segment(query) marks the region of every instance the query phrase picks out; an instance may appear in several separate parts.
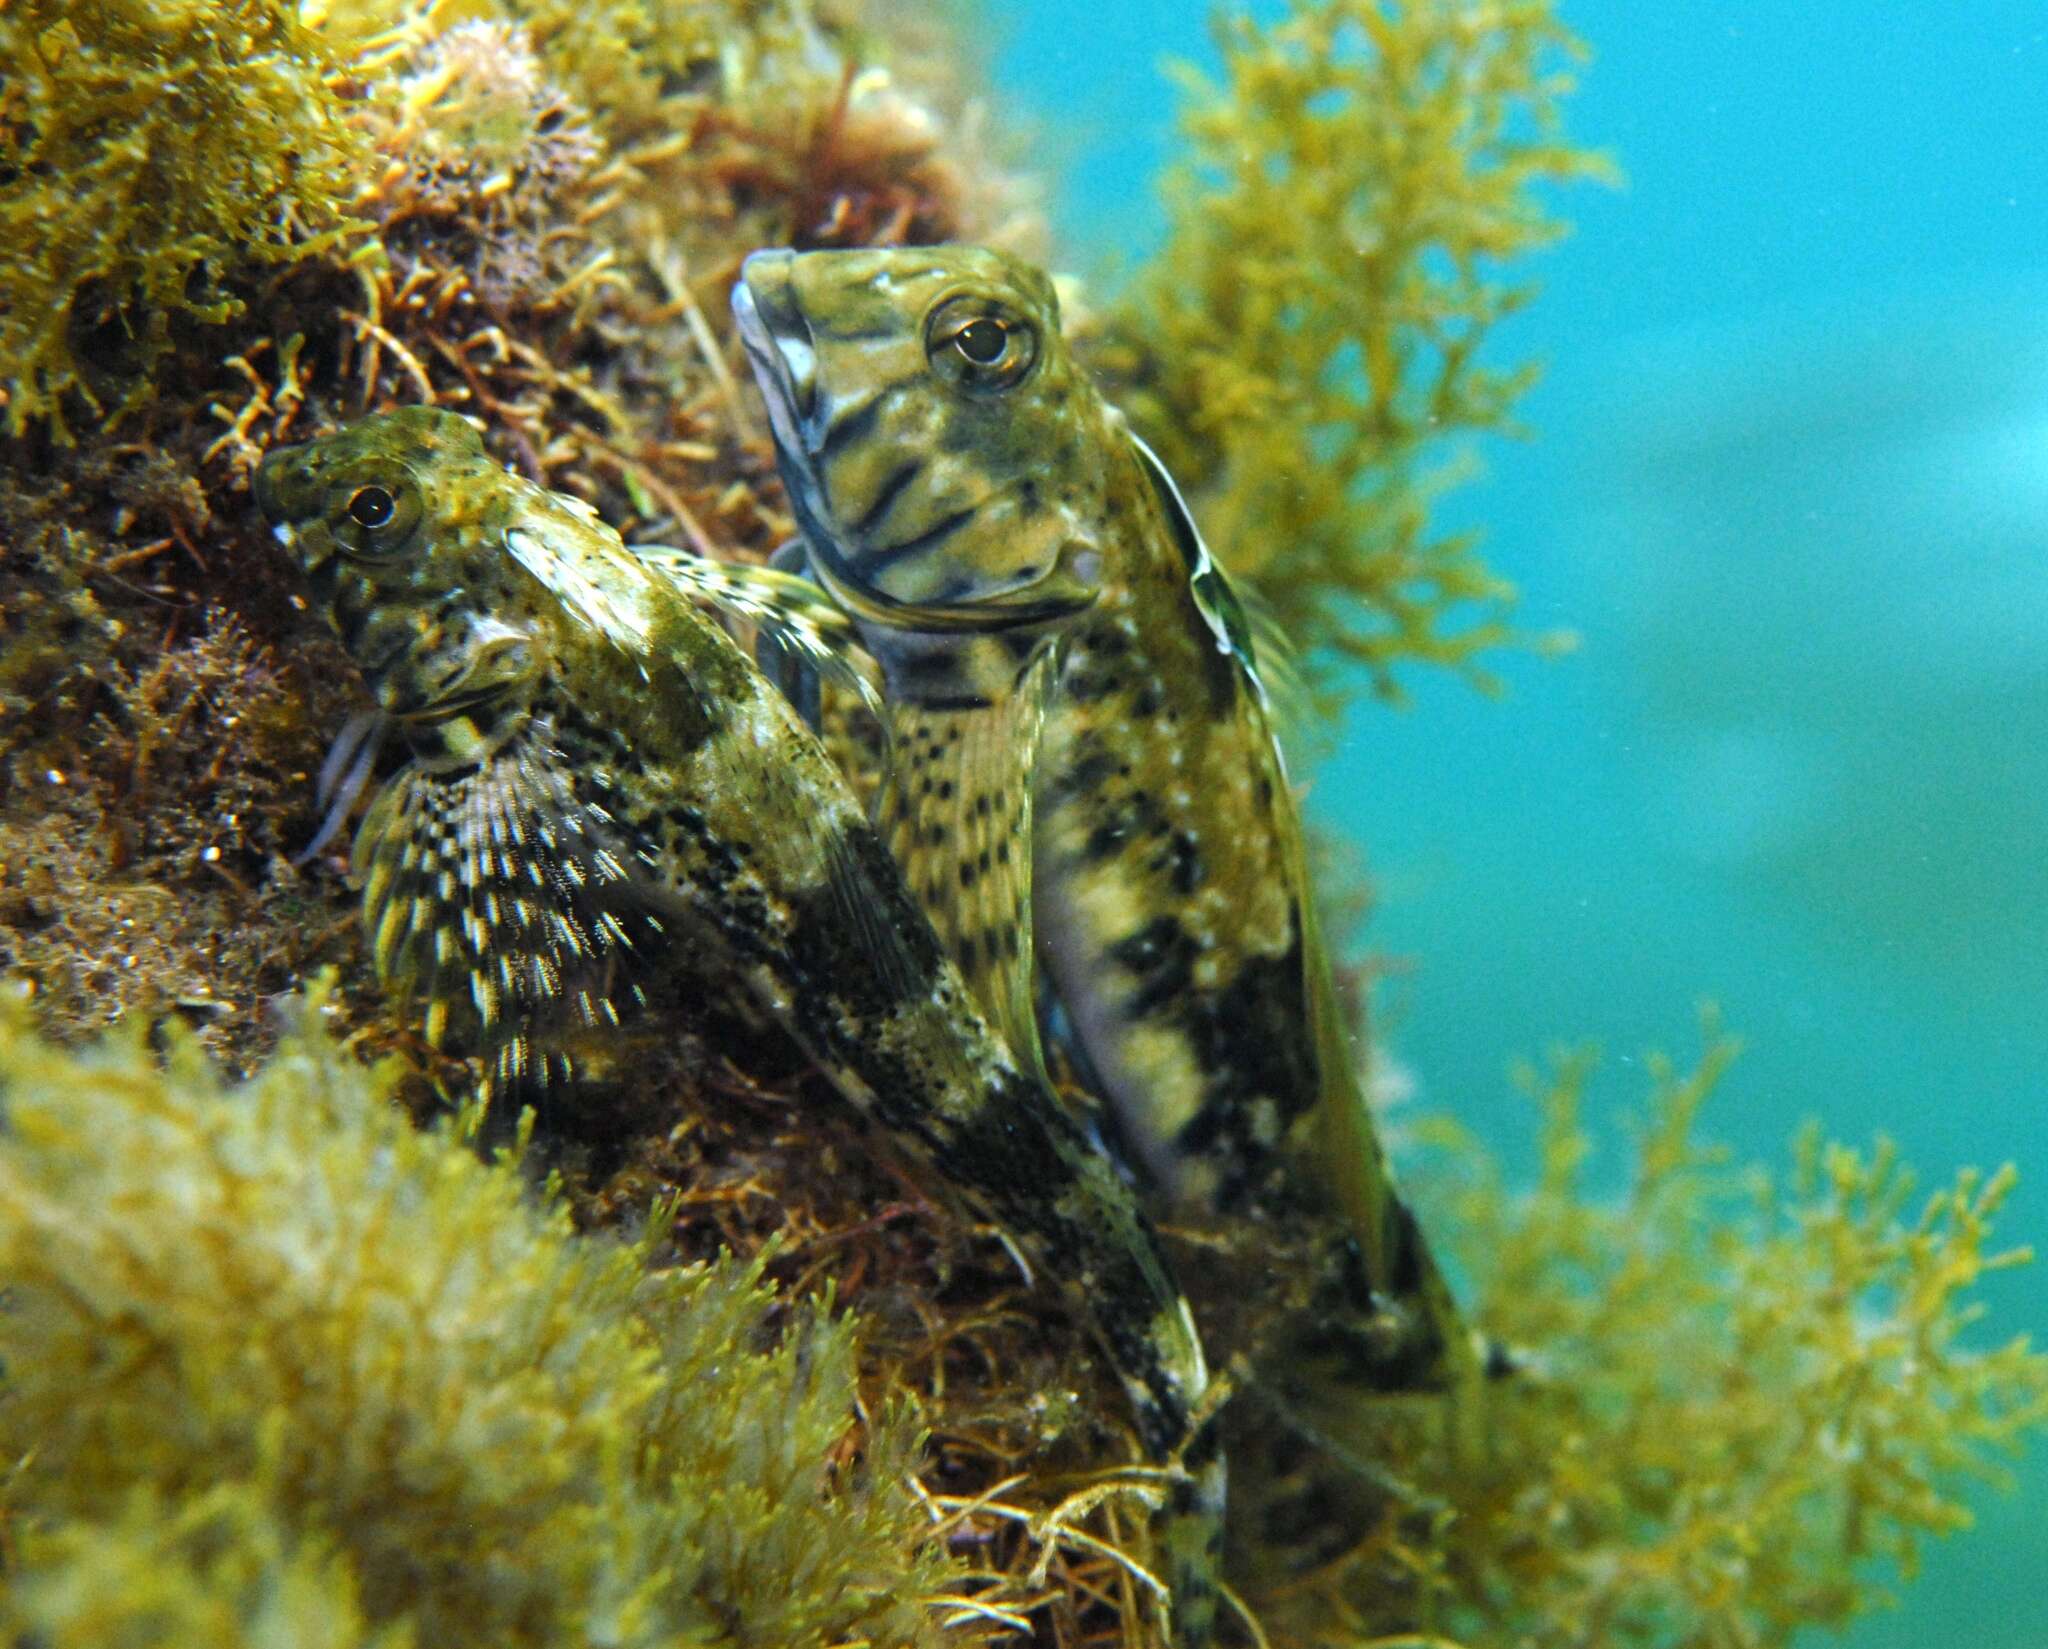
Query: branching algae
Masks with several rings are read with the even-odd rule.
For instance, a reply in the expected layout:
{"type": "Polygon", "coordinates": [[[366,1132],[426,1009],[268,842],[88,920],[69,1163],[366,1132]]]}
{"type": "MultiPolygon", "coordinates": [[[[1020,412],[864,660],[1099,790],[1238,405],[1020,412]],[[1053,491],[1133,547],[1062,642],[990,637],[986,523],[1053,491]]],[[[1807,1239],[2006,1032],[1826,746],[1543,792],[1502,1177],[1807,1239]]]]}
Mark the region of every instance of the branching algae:
{"type": "Polygon", "coordinates": [[[343,118],[345,41],[323,36],[300,23],[297,7],[270,0],[27,0],[0,15],[0,293],[0,376],[7,380],[7,425],[15,436],[43,418],[66,432],[65,401],[75,396],[91,414],[138,405],[169,350],[173,319],[225,322],[244,305],[220,280],[228,266],[302,260],[337,246],[351,227],[346,208],[367,150],[365,134],[343,118]]]}
{"type": "Polygon", "coordinates": [[[1477,1319],[1504,1342],[1533,1349],[1522,1378],[1492,1388],[1487,1445],[1476,1461],[1418,1449],[1417,1418],[1324,1408],[1306,1417],[1331,1446],[1379,1470],[1382,1513],[1314,1569],[1280,1573],[1281,1552],[1244,1554],[1265,1575],[1268,1631],[1291,1640],[1342,1620],[1360,1636],[1425,1629],[1471,1644],[1779,1645],[1810,1625],[1840,1625],[1885,1601],[1884,1570],[1910,1576],[1920,1541],[1968,1526],[1963,1484],[2001,1479],[2001,1461],[2048,1421],[2048,1358],[2020,1339],[1977,1347],[1971,1293],[1986,1272],[2030,1262],[2030,1250],[1999,1248],[1990,1227],[2014,1175],[1965,1173],[1924,1196],[1884,1142],[1867,1149],[1826,1141],[1813,1124],[1799,1133],[1787,1174],[1739,1163],[1698,1136],[1698,1117],[1736,1054],[1733,1041],[1714,1031],[1693,1069],[1651,1060],[1652,1093],[1633,1123],[1628,1179],[1618,1195],[1596,1191],[1587,1168],[1597,1142],[1580,1115],[1593,1060],[1576,1054],[1524,1082],[1545,1116],[1541,1176],[1533,1192],[1511,1192],[1468,1135],[1442,1128],[1452,1167],[1447,1233],[1477,1282],[1477,1319]]]}
{"type": "Polygon", "coordinates": [[[1226,79],[1220,87],[1187,73],[1189,159],[1171,181],[1168,243],[1114,312],[1101,356],[1117,398],[1191,494],[1206,536],[1230,569],[1249,580],[1304,651],[1326,647],[1366,665],[1383,692],[1404,660],[1470,667],[1475,655],[1512,635],[1502,610],[1513,593],[1465,535],[1443,535],[1431,522],[1433,500],[1456,475],[1471,434],[1511,429],[1512,406],[1535,372],[1481,359],[1490,329],[1532,295],[1508,267],[1563,232],[1547,208],[1547,187],[1610,174],[1607,162],[1563,141],[1557,115],[1581,50],[1542,0],[1476,7],[1467,0],[1302,0],[1268,28],[1226,13],[1215,24],[1226,79]]]}
{"type": "MultiPolygon", "coordinates": [[[[477,1066],[427,1047],[382,998],[336,851],[293,865],[321,825],[315,774],[362,689],[247,494],[264,454],[399,404],[452,407],[526,478],[585,500],[628,537],[756,562],[794,527],[725,305],[748,251],[959,240],[1033,251],[1025,191],[989,164],[968,53],[924,8],[770,0],[361,0],[13,1],[0,19],[0,967],[31,989],[43,1040],[8,1020],[0,1160],[1,1339],[6,1636],[43,1643],[973,1642],[1025,1617],[1044,1644],[1141,1643],[1151,1631],[1147,1479],[1117,1383],[1061,1303],[821,1106],[818,1073],[756,1024],[695,1010],[614,1053],[613,1081],[549,1141],[573,1218],[533,1212],[510,1175],[405,1122],[474,1090],[477,1066]],[[340,977],[316,1012],[345,1047],[294,1031],[298,983],[326,964],[340,977]]],[[[1883,1561],[1961,1520],[1957,1486],[2041,1418],[2042,1363],[2023,1347],[1970,1349],[1992,1186],[1951,1187],[1924,1222],[1888,1159],[1814,1145],[1775,1200],[1742,1200],[1678,1125],[1700,1090],[1670,1085],[1636,1191],[1616,1204],[1590,1195],[1562,1097],[1549,1176],[1518,1197],[1461,1141],[1418,1212],[1472,1289],[1474,1325],[1529,1359],[1491,1398],[1479,1464],[1446,1447],[1435,1416],[1273,1378],[1239,1380],[1224,1415],[1237,1461],[1229,1577],[1275,1643],[1345,1644],[1425,1631],[1463,1643],[1772,1644],[1875,1602],[1883,1561]]],[[[1481,355],[1551,225],[1546,185],[1600,170],[1554,128],[1576,51],[1539,0],[1292,0],[1269,26],[1224,22],[1224,78],[1196,90],[1170,248],[1108,313],[1090,359],[1183,484],[1217,553],[1302,635],[1391,674],[1412,658],[1469,667],[1506,624],[1497,575],[1432,524],[1431,500],[1469,432],[1506,427],[1521,377],[1481,355]]],[[[1167,1233],[1205,1337],[1233,1355],[1298,1319],[1247,1229],[1167,1233]]]]}

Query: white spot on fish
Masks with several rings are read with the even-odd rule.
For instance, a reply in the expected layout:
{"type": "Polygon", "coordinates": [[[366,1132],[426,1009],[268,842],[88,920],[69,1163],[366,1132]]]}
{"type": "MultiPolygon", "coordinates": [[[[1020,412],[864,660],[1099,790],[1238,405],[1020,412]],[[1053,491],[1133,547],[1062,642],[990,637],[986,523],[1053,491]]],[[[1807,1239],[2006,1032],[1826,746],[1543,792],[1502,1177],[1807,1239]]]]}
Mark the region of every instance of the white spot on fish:
{"type": "Polygon", "coordinates": [[[810,381],[814,374],[816,365],[814,353],[808,341],[788,336],[776,337],[775,342],[794,384],[800,387],[810,381]]]}

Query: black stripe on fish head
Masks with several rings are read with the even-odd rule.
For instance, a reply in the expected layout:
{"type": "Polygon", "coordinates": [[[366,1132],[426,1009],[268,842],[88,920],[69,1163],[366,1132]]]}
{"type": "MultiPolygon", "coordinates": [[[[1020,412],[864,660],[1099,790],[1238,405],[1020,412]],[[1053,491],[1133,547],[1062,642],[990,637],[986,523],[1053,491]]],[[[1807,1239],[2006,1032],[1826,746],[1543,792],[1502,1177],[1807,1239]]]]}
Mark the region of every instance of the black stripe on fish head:
{"type": "MultiPolygon", "coordinates": [[[[754,254],[733,297],[740,330],[768,406],[784,480],[813,557],[833,584],[873,597],[882,608],[1011,606],[1059,588],[1045,616],[1092,595],[1095,507],[1076,503],[1084,489],[1073,477],[1049,486],[1046,471],[1076,470],[1086,443],[1081,426],[1104,411],[1064,350],[1052,284],[1038,271],[981,248],[946,247],[910,250],[754,254]],[[952,358],[962,330],[979,323],[1001,351],[1008,339],[1029,338],[1015,381],[983,382],[969,357],[952,358]]],[[[877,622],[900,622],[892,611],[880,611],[877,622]]]]}

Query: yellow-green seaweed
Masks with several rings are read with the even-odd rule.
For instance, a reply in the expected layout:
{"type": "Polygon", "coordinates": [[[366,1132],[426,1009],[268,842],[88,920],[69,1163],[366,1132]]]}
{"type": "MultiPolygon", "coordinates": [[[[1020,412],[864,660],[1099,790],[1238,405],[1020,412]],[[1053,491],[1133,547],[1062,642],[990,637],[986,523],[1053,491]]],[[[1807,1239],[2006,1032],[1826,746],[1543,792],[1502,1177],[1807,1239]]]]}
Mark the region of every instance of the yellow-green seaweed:
{"type": "Polygon", "coordinates": [[[305,27],[295,0],[20,0],[0,9],[0,376],[9,433],[19,436],[37,419],[65,432],[67,395],[96,412],[117,412],[146,399],[175,317],[220,323],[242,307],[221,283],[231,266],[302,259],[335,244],[351,226],[346,211],[368,146],[344,117],[347,43],[305,27]]]}
{"type": "MultiPolygon", "coordinates": [[[[936,1511],[975,1547],[1005,1550],[1009,1499],[918,1499],[906,1485],[922,1462],[914,1415],[858,1402],[852,1320],[763,1290],[760,1259],[650,1270],[668,1229],[658,1217],[636,1244],[574,1233],[508,1167],[483,1165],[449,1132],[418,1132],[326,1034],[318,996],[291,1004],[292,1031],[255,1080],[226,1084],[181,1036],[160,1061],[129,1028],[84,1054],[39,1041],[15,999],[0,1018],[0,1267],[11,1287],[0,1329],[0,1443],[17,1463],[4,1495],[10,1567],[0,1624],[54,1645],[238,1643],[319,1615],[312,1643],[938,1643],[991,1623],[957,1601],[971,1580],[934,1549],[936,1511]]],[[[1518,1193],[1475,1143],[1443,1127],[1455,1170],[1436,1199],[1476,1281],[1480,1323],[1524,1351],[1523,1369],[1494,1388],[1478,1454],[1447,1447],[1429,1405],[1300,1404],[1282,1416],[1257,1378],[1238,1395],[1234,1576],[1273,1644],[1368,1644],[1420,1633],[1439,1643],[1639,1646],[1776,1645],[1879,1604],[1887,1569],[1910,1576],[1920,1540],[1967,1525],[1961,1491],[2048,1419],[2048,1359],[2023,1342],[1972,1344],[1973,1293],[1984,1274],[2028,1258],[1991,1244],[1990,1222],[2013,1177],[1967,1175],[1922,1199],[1888,1147],[1859,1152],[1803,1131],[1785,1183],[1698,1141],[1695,1120],[1733,1051],[1718,1038],[1691,1073],[1658,1064],[1625,1191],[1604,1196],[1586,1182],[1594,1140],[1578,1114],[1591,1061],[1570,1057],[1536,1088],[1547,1117],[1540,1182],[1518,1193]],[[1290,1485],[1262,1472],[1261,1446],[1304,1431],[1356,1470],[1348,1545],[1304,1572],[1303,1550],[1260,1534],[1290,1485]]],[[[1056,1643],[1080,1642],[1084,1617],[1065,1604],[1046,1617],[1056,1643]]],[[[1019,1571],[983,1596],[1012,1608],[1037,1588],[1019,1571]]]]}
{"type": "Polygon", "coordinates": [[[22,1567],[0,1595],[0,1633],[50,1649],[259,1649],[288,1643],[294,1649],[412,1649],[418,1640],[408,1621],[374,1627],[364,1618],[352,1570],[330,1540],[294,1536],[266,1486],[238,1479],[194,1491],[171,1505],[150,1486],[141,1486],[103,1519],[82,1519],[22,1532],[22,1567]]]}
{"type": "Polygon", "coordinates": [[[1692,1070],[1651,1060],[1652,1094],[1634,1122],[1625,1184],[1609,1192],[1590,1173],[1600,1143],[1581,1115],[1594,1060],[1580,1051],[1523,1080],[1544,1116],[1540,1174],[1532,1190],[1513,1191],[1478,1142],[1449,1123],[1435,1128],[1451,1172],[1431,1203],[1474,1280],[1479,1326],[1522,1354],[1523,1370],[1490,1390],[1484,1446],[1474,1456],[1434,1445],[1428,1416],[1317,1410],[1313,1422],[1373,1473],[1354,1547],[1310,1578],[1286,1571],[1281,1552],[1245,1553],[1274,1641],[1353,1641],[1418,1630],[1478,1646],[1761,1649],[1815,1626],[1838,1627],[1889,1599],[1887,1575],[1911,1577],[1922,1542],[1969,1526],[1967,1489],[2004,1480],[2002,1463],[2048,1421],[2048,1358],[2022,1338],[1986,1338],[1974,1296],[1983,1276],[2033,1257],[1992,1242],[1992,1222],[2016,1175],[1967,1171],[1924,1195],[1886,1142],[1864,1149],[1826,1140],[1811,1122],[1798,1133],[1788,1174],[1736,1161],[1698,1136],[1698,1116],[1735,1056],[1734,1040],[1715,1032],[1692,1070]]]}
{"type": "Polygon", "coordinates": [[[1549,206],[1553,186],[1611,175],[1605,160],[1564,140],[1558,119],[1583,49],[1543,0],[1294,0],[1268,25],[1228,12],[1215,21],[1223,82],[1183,69],[1189,159],[1169,178],[1170,233],[1115,312],[1104,364],[1123,379],[1123,402],[1191,495],[1214,552],[1250,581],[1304,653],[1322,646],[1363,665],[1382,693],[1395,690],[1395,666],[1415,660],[1473,669],[1474,655],[1510,638],[1511,586],[1483,561],[1470,534],[1444,534],[1432,521],[1437,498],[1466,468],[1473,434],[1512,430],[1512,408],[1536,369],[1487,359],[1489,331],[1532,295],[1518,262],[1564,232],[1549,206]]]}
{"type": "Polygon", "coordinates": [[[929,1599],[947,1578],[906,1482],[920,1439],[903,1413],[868,1413],[854,1459],[853,1329],[821,1300],[782,1306],[761,1285],[758,1263],[650,1271],[662,1224],[639,1246],[573,1236],[563,1211],[534,1208],[515,1169],[482,1163],[448,1132],[418,1132],[389,1101],[388,1081],[365,1072],[320,1032],[321,998],[296,1005],[303,1022],[254,1080],[231,1087],[180,1037],[160,1065],[137,1025],[82,1055],[37,1040],[17,999],[0,1022],[0,1272],[9,1284],[0,1326],[0,1448],[17,1463],[6,1498],[23,1565],[11,1606],[21,1623],[58,1631],[89,1602],[63,1580],[68,1566],[185,1553],[161,1581],[170,1617],[205,1618],[195,1599],[288,1585],[356,1598],[368,1628],[408,1627],[430,1644],[938,1642],[929,1599]]]}

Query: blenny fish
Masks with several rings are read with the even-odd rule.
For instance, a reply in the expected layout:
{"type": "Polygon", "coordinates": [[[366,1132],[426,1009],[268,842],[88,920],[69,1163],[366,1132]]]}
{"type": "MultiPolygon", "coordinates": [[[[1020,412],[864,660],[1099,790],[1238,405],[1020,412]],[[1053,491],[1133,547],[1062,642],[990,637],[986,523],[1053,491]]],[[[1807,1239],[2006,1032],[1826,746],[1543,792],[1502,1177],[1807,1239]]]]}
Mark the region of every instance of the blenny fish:
{"type": "Polygon", "coordinates": [[[507,472],[464,419],[444,410],[416,408],[372,417],[263,461],[255,497],[406,747],[406,761],[370,804],[353,844],[365,919],[382,976],[423,1004],[429,1035],[497,1053],[502,1073],[562,1075],[554,1048],[566,1034],[600,1034],[634,1006],[635,985],[672,968],[725,975],[784,1027],[843,1096],[890,1133],[933,1179],[1079,1296],[1129,1394],[1149,1459],[1173,1471],[1160,1533],[1181,1645],[1210,1638],[1224,1480],[1217,1428],[1202,1406],[1208,1378],[1190,1312],[1129,1189],[1083,1130],[989,1028],[882,843],[809,728],[693,597],[723,590],[717,571],[632,551],[585,505],[507,472]]]}
{"type": "Polygon", "coordinates": [[[732,296],[741,337],[763,394],[801,545],[795,561],[848,612],[882,671],[894,751],[877,818],[985,1006],[1026,1058],[1036,1046],[1034,966],[1042,966],[1080,1064],[1110,1100],[1115,1133],[1161,1211],[1228,1215],[1314,1205],[1337,1211],[1349,1235],[1326,1256],[1334,1310],[1317,1340],[1356,1384],[1391,1392],[1465,1387],[1477,1353],[1413,1214],[1394,1189],[1339,1014],[1308,883],[1303,832],[1242,610],[1170,476],[1067,351],[1054,286],[1040,271],[989,249],[946,247],[752,255],[732,296]]]}

